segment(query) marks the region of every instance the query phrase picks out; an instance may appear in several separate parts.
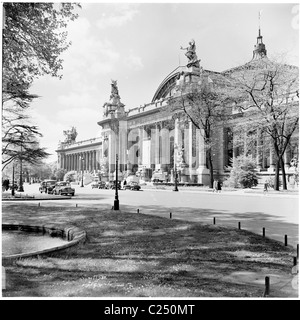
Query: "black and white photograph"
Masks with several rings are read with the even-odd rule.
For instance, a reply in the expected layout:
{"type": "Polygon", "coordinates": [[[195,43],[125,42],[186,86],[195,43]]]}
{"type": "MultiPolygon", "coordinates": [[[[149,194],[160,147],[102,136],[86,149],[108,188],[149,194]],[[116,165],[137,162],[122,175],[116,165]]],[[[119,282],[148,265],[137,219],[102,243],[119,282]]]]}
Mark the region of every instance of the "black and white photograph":
{"type": "Polygon", "coordinates": [[[200,300],[298,300],[299,212],[299,3],[271,2],[204,3],[200,2],[144,2],[102,1],[90,2],[6,1],[1,3],[2,43],[2,193],[1,201],[2,300],[52,299],[71,300],[103,300],[98,316],[196,316],[201,316],[200,300]]]}

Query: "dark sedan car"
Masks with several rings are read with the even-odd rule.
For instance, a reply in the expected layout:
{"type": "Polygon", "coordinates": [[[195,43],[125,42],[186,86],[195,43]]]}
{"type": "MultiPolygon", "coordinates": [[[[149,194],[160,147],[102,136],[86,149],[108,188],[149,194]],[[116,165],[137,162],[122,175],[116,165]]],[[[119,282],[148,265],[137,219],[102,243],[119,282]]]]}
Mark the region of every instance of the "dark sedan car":
{"type": "MultiPolygon", "coordinates": [[[[110,182],[106,182],[105,188],[108,189],[115,189],[116,181],[108,181],[110,182]]],[[[118,188],[120,191],[121,187],[121,183],[122,182],[118,181],[118,188]]]]}
{"type": "Polygon", "coordinates": [[[69,183],[68,182],[60,181],[62,182],[57,182],[54,188],[52,193],[55,195],[68,195],[74,196],[75,194],[75,189],[71,187],[69,183]]]}
{"type": "Polygon", "coordinates": [[[141,187],[137,182],[133,181],[130,182],[123,187],[126,191],[127,189],[131,190],[137,190],[137,191],[141,189],[141,187]]]}
{"type": "Polygon", "coordinates": [[[42,194],[44,192],[50,194],[52,193],[55,185],[57,181],[55,180],[43,180],[40,185],[39,190],[42,194]]]}

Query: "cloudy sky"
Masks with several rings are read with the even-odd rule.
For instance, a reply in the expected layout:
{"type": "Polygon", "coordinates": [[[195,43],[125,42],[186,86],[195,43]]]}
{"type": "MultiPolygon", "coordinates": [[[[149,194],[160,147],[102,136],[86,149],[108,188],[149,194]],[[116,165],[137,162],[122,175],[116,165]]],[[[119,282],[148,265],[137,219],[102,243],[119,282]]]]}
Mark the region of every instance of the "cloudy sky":
{"type": "Polygon", "coordinates": [[[197,54],[204,68],[215,71],[222,71],[242,64],[251,60],[253,48],[258,34],[258,14],[261,9],[261,30],[269,58],[284,55],[287,63],[298,65],[299,7],[294,4],[272,3],[263,4],[259,3],[204,4],[199,2],[186,4],[182,3],[120,3],[81,2],[83,8],[78,11],[80,17],[68,26],[69,38],[72,42],[70,49],[64,53],[63,80],[46,77],[41,78],[34,83],[31,91],[41,97],[32,105],[32,114],[43,135],[41,143],[52,155],[47,161],[57,160],[55,150],[60,140],[64,140],[63,131],[75,126],[78,132],[77,141],[83,140],[99,136],[99,127],[96,122],[102,119],[102,105],[109,100],[111,79],[117,80],[121,101],[130,109],[151,101],[158,86],[167,75],[180,65],[185,65],[187,61],[181,46],[187,46],[191,39],[196,40],[197,54]]]}

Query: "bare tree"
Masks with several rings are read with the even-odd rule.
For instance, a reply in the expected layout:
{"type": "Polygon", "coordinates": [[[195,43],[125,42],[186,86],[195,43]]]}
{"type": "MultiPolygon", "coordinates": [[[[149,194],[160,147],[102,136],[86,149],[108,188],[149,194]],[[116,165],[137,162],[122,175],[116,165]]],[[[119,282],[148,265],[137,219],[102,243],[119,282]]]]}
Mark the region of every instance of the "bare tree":
{"type": "MultiPolygon", "coordinates": [[[[284,154],[292,136],[298,128],[299,117],[298,110],[299,104],[298,100],[299,96],[299,87],[298,68],[296,67],[272,61],[267,58],[264,58],[259,60],[255,60],[227,74],[232,84],[232,88],[230,91],[230,99],[236,103],[236,111],[240,113],[246,121],[240,121],[237,126],[243,127],[243,132],[247,131],[258,132],[268,137],[273,147],[275,155],[275,178],[274,189],[279,191],[279,173],[281,167],[283,182],[283,189],[287,189],[284,162],[284,154]]],[[[251,142],[251,135],[247,135],[248,138],[251,142]]]]}
{"type": "Polygon", "coordinates": [[[214,73],[213,75],[205,74],[201,74],[199,82],[195,83],[182,84],[178,89],[179,94],[169,99],[167,107],[163,111],[169,114],[178,115],[187,120],[190,120],[194,126],[202,132],[204,141],[207,163],[210,175],[209,184],[210,188],[212,188],[214,179],[213,172],[213,148],[215,141],[213,131],[231,116],[231,109],[227,103],[227,96],[228,86],[230,84],[225,77],[221,74],[214,73]]]}

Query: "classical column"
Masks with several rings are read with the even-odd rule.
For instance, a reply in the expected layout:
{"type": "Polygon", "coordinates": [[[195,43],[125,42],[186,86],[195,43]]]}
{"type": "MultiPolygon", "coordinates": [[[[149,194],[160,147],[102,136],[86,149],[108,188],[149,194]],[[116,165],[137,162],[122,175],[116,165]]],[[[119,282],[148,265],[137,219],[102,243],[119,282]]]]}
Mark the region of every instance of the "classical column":
{"type": "Polygon", "coordinates": [[[143,164],[143,148],[144,132],[144,128],[142,127],[140,127],[138,131],[139,137],[138,145],[139,149],[138,162],[138,164],[143,164]]]}
{"type": "Polygon", "coordinates": [[[64,169],[64,156],[65,158],[64,154],[61,154],[61,164],[60,168],[63,169],[64,169]]]}
{"type": "Polygon", "coordinates": [[[155,129],[156,129],[155,134],[155,167],[157,170],[159,163],[160,165],[160,140],[159,127],[157,123],[155,129]]]}
{"type": "Polygon", "coordinates": [[[268,172],[274,172],[275,168],[274,157],[274,149],[273,144],[274,143],[270,142],[270,149],[269,153],[270,151],[269,159],[270,161],[268,162],[270,162],[268,170],[268,172]]]}
{"type": "Polygon", "coordinates": [[[287,171],[290,167],[290,148],[289,144],[286,148],[284,155],[284,161],[285,171],[287,171]]]}
{"type": "Polygon", "coordinates": [[[262,141],[261,130],[258,129],[257,132],[256,150],[256,167],[260,172],[263,167],[263,157],[262,153],[263,153],[262,141]]]}
{"type": "Polygon", "coordinates": [[[209,185],[209,171],[206,166],[206,150],[204,138],[204,134],[205,134],[203,129],[199,129],[201,130],[197,130],[197,135],[196,140],[198,144],[199,152],[198,156],[199,160],[199,165],[197,170],[198,178],[198,183],[205,185],[209,185]]]}
{"type": "Polygon", "coordinates": [[[193,125],[191,121],[189,121],[188,126],[188,156],[189,174],[189,178],[190,182],[193,182],[193,146],[193,125]]]}

